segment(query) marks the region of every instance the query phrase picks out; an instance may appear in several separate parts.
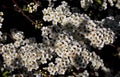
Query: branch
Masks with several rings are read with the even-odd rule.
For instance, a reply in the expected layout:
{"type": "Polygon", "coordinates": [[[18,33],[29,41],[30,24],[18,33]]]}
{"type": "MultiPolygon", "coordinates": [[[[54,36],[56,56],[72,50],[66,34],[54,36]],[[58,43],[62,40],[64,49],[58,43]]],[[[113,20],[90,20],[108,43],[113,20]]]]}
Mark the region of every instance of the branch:
{"type": "Polygon", "coordinates": [[[13,4],[14,3],[16,8],[18,12],[22,13],[23,16],[33,24],[36,25],[36,24],[33,20],[28,17],[30,16],[27,16],[21,8],[20,8],[15,0],[12,0],[13,4]]]}

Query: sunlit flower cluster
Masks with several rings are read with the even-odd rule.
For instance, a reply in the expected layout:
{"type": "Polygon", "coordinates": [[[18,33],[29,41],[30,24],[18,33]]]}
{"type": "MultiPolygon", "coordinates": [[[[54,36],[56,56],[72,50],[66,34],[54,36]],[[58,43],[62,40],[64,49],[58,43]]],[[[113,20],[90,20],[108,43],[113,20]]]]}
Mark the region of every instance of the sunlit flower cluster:
{"type": "MultiPolygon", "coordinates": [[[[43,14],[43,24],[40,28],[42,38],[42,42],[38,43],[34,37],[28,38],[25,37],[23,31],[19,31],[15,29],[10,30],[10,37],[13,41],[10,43],[0,43],[0,55],[3,57],[4,63],[7,67],[13,70],[18,68],[26,68],[28,72],[30,72],[34,71],[34,73],[37,77],[42,76],[36,72],[43,70],[50,75],[63,75],[67,73],[65,72],[71,72],[71,70],[78,70],[76,71],[82,70],[78,73],[76,73],[72,71],[72,74],[76,77],[89,77],[90,73],[89,69],[91,69],[97,73],[98,75],[97,71],[102,69],[106,72],[108,72],[107,68],[104,63],[103,59],[96,52],[96,51],[91,50],[91,48],[95,49],[99,51],[100,50],[106,45],[112,44],[115,41],[117,32],[119,33],[120,31],[120,17],[119,15],[115,17],[110,16],[105,18],[101,20],[93,20],[86,14],[82,14],[79,12],[73,12],[71,8],[66,1],[62,1],[60,6],[55,7],[52,5],[50,3],[58,0],[47,0],[49,1],[49,7],[45,8],[42,10],[43,14]],[[44,25],[45,22],[49,23],[49,25],[44,25]]],[[[111,6],[115,6],[114,2],[117,2],[116,6],[119,10],[119,1],[115,0],[103,0],[102,6],[104,10],[107,8],[107,1],[110,5],[111,6]]],[[[80,0],[80,3],[82,8],[86,8],[90,7],[93,3],[95,1],[91,0],[80,0]]],[[[27,8],[29,13],[36,11],[39,4],[31,3],[30,3],[27,8]]],[[[2,23],[4,19],[5,18],[2,18],[3,13],[1,11],[0,14],[0,28],[2,27],[2,23]]],[[[2,37],[2,32],[0,30],[0,39],[4,37],[2,37]]],[[[115,77],[119,76],[119,72],[117,76],[115,77]]]]}
{"type": "Polygon", "coordinates": [[[38,67],[38,65],[36,61],[37,60],[41,58],[41,63],[47,63],[46,60],[46,59],[50,57],[48,56],[47,55],[47,54],[44,54],[44,50],[40,50],[37,45],[38,44],[32,43],[34,40],[30,39],[23,40],[22,36],[23,38],[23,36],[21,31],[16,32],[18,31],[15,32],[12,32],[13,38],[17,40],[18,41],[16,41],[13,43],[7,44],[2,47],[2,51],[1,53],[3,57],[5,64],[9,67],[13,69],[18,68],[17,66],[23,66],[29,69],[28,70],[28,71],[32,71],[32,69],[37,69],[38,67]],[[44,56],[46,55],[46,57],[44,56]],[[14,38],[15,37],[17,38],[14,38]]]}
{"type": "Polygon", "coordinates": [[[102,60],[94,53],[92,53],[87,50],[85,45],[74,40],[72,36],[71,36],[65,32],[58,33],[60,32],[59,29],[57,27],[55,28],[52,27],[54,26],[50,26],[48,27],[43,27],[42,30],[43,34],[43,38],[48,37],[47,40],[44,39],[43,43],[36,43],[34,39],[32,38],[28,39],[24,39],[23,32],[19,31],[11,30],[11,33],[14,40],[15,38],[15,42],[13,43],[7,44],[2,46],[2,51],[1,53],[3,57],[5,64],[12,69],[20,68],[24,67],[28,69],[28,71],[37,70],[41,64],[44,65],[44,64],[48,64],[48,67],[44,67],[51,75],[60,74],[60,75],[64,75],[65,73],[69,68],[74,66],[77,69],[81,69],[79,68],[85,69],[90,62],[91,62],[91,67],[95,69],[99,69],[100,67],[104,66],[104,64],[102,60]],[[58,30],[56,33],[53,31],[56,31],[58,30]],[[51,43],[46,43],[48,41],[51,43]],[[52,34],[54,35],[51,35],[52,34]],[[52,37],[49,37],[50,36],[52,37]],[[54,38],[55,37],[57,38],[54,38]],[[19,43],[16,43],[17,42],[19,43]]]}
{"type": "Polygon", "coordinates": [[[54,54],[56,54],[57,58],[55,58],[55,63],[49,63],[49,65],[46,69],[50,72],[49,73],[53,75],[57,73],[60,74],[65,74],[66,70],[69,70],[67,69],[73,66],[77,69],[85,69],[89,63],[91,63],[91,67],[95,69],[99,69],[100,67],[104,66],[104,64],[101,58],[94,53],[89,52],[87,49],[85,44],[83,43],[85,42],[78,42],[74,39],[75,38],[64,31],[63,32],[61,27],[60,29],[58,26],[53,27],[55,26],[47,26],[49,27],[44,27],[40,30],[42,30],[43,39],[43,43],[44,43],[48,46],[52,47],[54,54]]]}
{"type": "Polygon", "coordinates": [[[33,3],[35,2],[32,2],[28,4],[26,9],[27,9],[29,13],[32,13],[37,11],[37,9],[40,5],[40,3],[39,2],[33,3]]]}
{"type": "MultiPolygon", "coordinates": [[[[63,3],[59,6],[55,8],[49,7],[48,8],[43,10],[43,15],[44,13],[43,20],[49,22],[53,21],[52,22],[53,26],[44,27],[40,30],[42,30],[42,34],[44,38],[43,38],[45,42],[50,45],[55,46],[55,52],[61,59],[58,60],[62,61],[66,60],[66,65],[70,65],[76,67],[76,69],[85,68],[86,68],[89,63],[91,63],[91,67],[95,69],[99,69],[100,67],[104,67],[104,64],[102,59],[93,52],[91,53],[88,51],[86,47],[92,46],[95,48],[101,49],[102,48],[106,45],[113,43],[115,39],[115,34],[112,27],[110,29],[110,23],[104,23],[106,22],[109,17],[106,18],[100,21],[92,20],[85,14],[72,13],[69,9],[69,7],[66,2],[61,2],[63,3]],[[105,24],[107,24],[108,27],[105,26],[105,24]],[[52,38],[48,37],[51,36],[52,36],[52,38]],[[87,44],[86,42],[87,40],[87,44]]],[[[114,20],[116,21],[112,22],[114,24],[119,23],[119,20],[114,20]]],[[[53,74],[53,73],[52,69],[51,72],[49,69],[49,72],[53,74]]],[[[58,72],[60,71],[54,71],[54,75],[56,72],[60,73],[58,72]]],[[[112,19],[113,18],[109,19],[112,20],[112,19]]],[[[60,62],[56,63],[59,64],[59,63],[60,62]]],[[[66,66],[64,67],[69,67],[67,66],[66,66]]],[[[54,67],[55,69],[55,66],[54,67]]]]}
{"type": "Polygon", "coordinates": [[[47,7],[49,8],[43,10],[44,18],[43,16],[44,21],[52,21],[52,24],[57,25],[59,23],[63,23],[64,25],[68,20],[67,16],[70,16],[71,14],[71,13],[68,6],[67,5],[67,4],[64,0],[62,3],[62,5],[61,5],[55,9],[51,7],[47,7]],[[67,19],[66,20],[66,18],[67,18],[67,19]],[[65,23],[64,23],[64,22],[65,22],[65,23]]]}
{"type": "MultiPolygon", "coordinates": [[[[72,34],[73,38],[74,37],[76,38],[74,39],[81,40],[82,37],[84,36],[84,38],[88,39],[90,41],[90,45],[94,46],[92,47],[97,47],[101,49],[106,43],[106,45],[109,44],[113,43],[113,42],[115,39],[115,34],[109,27],[105,28],[104,26],[105,24],[110,25],[110,23],[108,23],[103,24],[103,22],[104,20],[107,21],[107,17],[106,19],[104,19],[101,21],[94,21],[89,18],[86,14],[82,14],[74,13],[70,12],[69,7],[65,5],[67,5],[67,3],[63,2],[62,1],[62,5],[59,6],[55,9],[51,7],[47,7],[49,8],[43,10],[44,17],[43,15],[43,17],[44,21],[48,21],[48,22],[52,21],[52,24],[55,25],[61,24],[63,26],[61,26],[63,29],[64,30],[71,34],[72,34]],[[67,9],[67,13],[66,11],[67,9]],[[83,36],[81,36],[82,34],[83,36]]],[[[111,22],[111,23],[116,24],[115,20],[114,22],[111,22]]]]}
{"type": "MultiPolygon", "coordinates": [[[[12,69],[23,67],[25,67],[29,70],[27,71],[32,71],[34,69],[38,69],[39,67],[37,60],[42,60],[38,63],[42,63],[43,64],[48,62],[45,60],[49,58],[49,60],[51,56],[49,54],[48,55],[46,51],[46,54],[44,49],[40,49],[38,45],[40,45],[35,42],[34,38],[25,39],[24,41],[24,37],[23,32],[19,31],[11,30],[12,35],[13,39],[17,40],[13,43],[7,44],[2,46],[2,51],[1,53],[3,57],[5,64],[12,69]]],[[[43,48],[41,44],[40,46],[43,48]]]]}
{"type": "Polygon", "coordinates": [[[105,28],[103,25],[102,26],[100,21],[96,21],[95,24],[93,21],[89,20],[87,25],[86,26],[86,27],[89,32],[84,34],[86,36],[84,37],[88,39],[92,42],[90,44],[94,47],[103,48],[105,44],[107,45],[108,44],[112,44],[114,42],[115,38],[115,33],[109,28],[105,28]]]}

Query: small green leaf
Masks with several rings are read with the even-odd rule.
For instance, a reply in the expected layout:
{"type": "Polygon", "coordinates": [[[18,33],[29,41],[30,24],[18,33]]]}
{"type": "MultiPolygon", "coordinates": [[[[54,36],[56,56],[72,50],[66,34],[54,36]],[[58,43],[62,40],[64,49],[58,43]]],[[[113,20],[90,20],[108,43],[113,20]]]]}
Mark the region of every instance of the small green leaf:
{"type": "Polygon", "coordinates": [[[6,75],[10,72],[6,71],[5,72],[4,71],[2,75],[4,76],[2,77],[9,77],[6,75]]]}
{"type": "Polygon", "coordinates": [[[100,0],[96,0],[97,3],[101,5],[102,3],[102,1],[100,0]]]}
{"type": "Polygon", "coordinates": [[[23,11],[28,11],[28,9],[26,5],[23,6],[23,11]]]}

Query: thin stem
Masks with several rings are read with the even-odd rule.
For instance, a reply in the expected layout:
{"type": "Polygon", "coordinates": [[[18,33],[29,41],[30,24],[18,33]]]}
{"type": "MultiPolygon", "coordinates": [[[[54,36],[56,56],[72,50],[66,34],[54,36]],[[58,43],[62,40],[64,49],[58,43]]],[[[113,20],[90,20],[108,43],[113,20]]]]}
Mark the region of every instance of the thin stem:
{"type": "Polygon", "coordinates": [[[12,1],[15,5],[15,6],[18,10],[18,12],[22,13],[23,16],[33,24],[36,25],[36,24],[33,20],[28,17],[30,16],[27,16],[21,8],[20,8],[15,0],[12,0],[12,1]]]}
{"type": "Polygon", "coordinates": [[[36,23],[32,20],[22,11],[21,10],[22,15],[31,22],[33,22],[31,23],[35,25],[36,23]]]}

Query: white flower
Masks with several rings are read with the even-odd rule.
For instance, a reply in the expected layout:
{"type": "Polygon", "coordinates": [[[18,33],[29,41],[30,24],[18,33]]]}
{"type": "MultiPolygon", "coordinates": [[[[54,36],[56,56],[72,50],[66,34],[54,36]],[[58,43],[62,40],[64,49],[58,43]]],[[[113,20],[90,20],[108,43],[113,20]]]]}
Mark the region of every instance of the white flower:
{"type": "Polygon", "coordinates": [[[10,54],[5,53],[2,55],[5,62],[7,66],[10,66],[12,62],[13,59],[11,58],[10,54]]]}
{"type": "Polygon", "coordinates": [[[62,56],[63,58],[67,58],[69,55],[69,53],[67,52],[63,52],[62,56]]]}
{"type": "Polygon", "coordinates": [[[15,40],[14,45],[17,49],[21,44],[20,45],[21,41],[16,41],[15,40]]]}
{"type": "Polygon", "coordinates": [[[62,59],[60,58],[56,58],[55,61],[55,63],[61,63],[62,61],[62,59]]]}
{"type": "Polygon", "coordinates": [[[18,54],[16,53],[11,53],[11,58],[13,58],[13,59],[18,57],[18,54]]]}
{"type": "Polygon", "coordinates": [[[53,11],[52,7],[48,7],[47,9],[47,13],[51,13],[53,11]]]}
{"type": "Polygon", "coordinates": [[[65,19],[62,19],[61,25],[65,26],[66,25],[69,23],[69,19],[67,18],[63,18],[65,19]]]}
{"type": "Polygon", "coordinates": [[[68,5],[67,2],[63,1],[61,2],[63,6],[67,6],[68,5]]]}
{"type": "Polygon", "coordinates": [[[58,64],[57,62],[56,67],[61,68],[62,66],[62,62],[59,63],[58,64]]]}
{"type": "Polygon", "coordinates": [[[52,62],[47,65],[50,67],[54,67],[55,66],[53,62],[52,62]]]}
{"type": "Polygon", "coordinates": [[[103,2],[102,6],[103,10],[106,10],[107,8],[107,3],[105,2],[103,2]]]}
{"type": "Polygon", "coordinates": [[[42,65],[43,64],[47,63],[47,62],[46,58],[42,57],[41,60],[42,65]]]}
{"type": "Polygon", "coordinates": [[[109,0],[107,1],[111,4],[109,5],[112,6],[114,5],[113,0],[109,0]]]}
{"type": "Polygon", "coordinates": [[[42,36],[46,36],[52,31],[47,27],[43,27],[41,28],[42,34],[42,36]]]}
{"type": "Polygon", "coordinates": [[[28,68],[28,71],[32,71],[32,67],[30,66],[26,68],[28,68]]]}
{"type": "Polygon", "coordinates": [[[45,16],[48,12],[47,9],[43,9],[42,11],[45,16]]]}
{"type": "Polygon", "coordinates": [[[33,6],[34,11],[37,11],[38,6],[40,6],[39,2],[35,2],[37,3],[33,6]]]}
{"type": "Polygon", "coordinates": [[[52,21],[53,26],[54,25],[57,25],[58,21],[57,23],[57,20],[56,20],[52,21]]]}
{"type": "Polygon", "coordinates": [[[55,10],[55,14],[56,12],[58,16],[63,14],[62,8],[58,6],[55,10]]]}
{"type": "Polygon", "coordinates": [[[79,21],[77,21],[77,20],[72,23],[75,24],[75,27],[79,27],[80,24],[79,21]]]}
{"type": "Polygon", "coordinates": [[[58,74],[64,75],[66,71],[66,69],[61,68],[60,70],[59,68],[58,74]]]}
{"type": "Polygon", "coordinates": [[[48,67],[48,69],[47,67],[48,71],[51,75],[55,75],[56,70],[54,70],[54,67],[48,67]]]}
{"type": "Polygon", "coordinates": [[[39,67],[37,63],[38,62],[33,62],[33,66],[32,64],[33,69],[37,70],[39,67]]]}
{"type": "Polygon", "coordinates": [[[44,21],[51,21],[53,19],[48,15],[44,15],[43,18],[44,21]]]}

